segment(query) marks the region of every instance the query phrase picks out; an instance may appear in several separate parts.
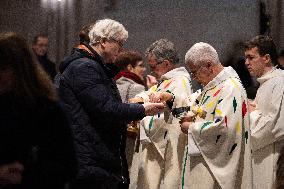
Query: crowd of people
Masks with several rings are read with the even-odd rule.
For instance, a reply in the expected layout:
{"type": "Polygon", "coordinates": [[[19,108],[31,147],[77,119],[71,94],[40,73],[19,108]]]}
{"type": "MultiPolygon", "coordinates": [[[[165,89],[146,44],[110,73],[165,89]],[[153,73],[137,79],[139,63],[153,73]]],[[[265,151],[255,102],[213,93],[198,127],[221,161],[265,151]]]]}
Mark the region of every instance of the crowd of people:
{"type": "Polygon", "coordinates": [[[125,50],[123,46],[128,37],[128,32],[122,24],[112,19],[102,19],[83,27],[79,34],[79,44],[75,46],[70,54],[61,62],[57,74],[54,63],[47,58],[48,35],[37,35],[31,45],[21,34],[10,32],[0,33],[0,189],[43,189],[47,188],[58,189],[226,189],[284,189],[283,177],[284,173],[284,113],[283,107],[284,85],[284,51],[278,51],[271,37],[262,35],[256,36],[245,43],[243,50],[244,58],[226,67],[221,63],[218,53],[212,45],[200,41],[189,48],[182,62],[174,43],[166,39],[160,39],[149,45],[144,55],[134,50],[125,50]],[[202,86],[200,90],[193,91],[192,81],[198,82],[202,86]],[[251,88],[253,77],[259,83],[259,88],[251,88]]]}

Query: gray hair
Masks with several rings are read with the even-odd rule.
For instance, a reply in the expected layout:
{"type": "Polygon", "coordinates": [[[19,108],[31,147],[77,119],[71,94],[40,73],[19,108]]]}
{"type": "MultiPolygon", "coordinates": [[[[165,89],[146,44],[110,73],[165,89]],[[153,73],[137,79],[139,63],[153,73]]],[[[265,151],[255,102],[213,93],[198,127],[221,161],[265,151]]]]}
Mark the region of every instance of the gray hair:
{"type": "Polygon", "coordinates": [[[98,43],[100,39],[105,38],[110,40],[111,39],[118,41],[126,41],[128,37],[128,32],[121,23],[111,19],[104,19],[102,20],[98,20],[91,28],[89,33],[90,43],[92,45],[98,43]]]}
{"type": "Polygon", "coordinates": [[[162,62],[164,60],[168,60],[174,64],[178,64],[179,63],[179,59],[178,54],[175,48],[173,43],[167,39],[161,39],[156,41],[148,47],[145,53],[146,57],[147,56],[150,54],[151,54],[155,55],[156,59],[158,62],[162,62]]]}
{"type": "Polygon", "coordinates": [[[202,42],[200,42],[195,44],[187,51],[187,52],[185,56],[185,63],[189,64],[190,63],[196,65],[206,61],[210,61],[215,64],[219,64],[220,62],[217,51],[210,45],[206,43],[202,42]]]}

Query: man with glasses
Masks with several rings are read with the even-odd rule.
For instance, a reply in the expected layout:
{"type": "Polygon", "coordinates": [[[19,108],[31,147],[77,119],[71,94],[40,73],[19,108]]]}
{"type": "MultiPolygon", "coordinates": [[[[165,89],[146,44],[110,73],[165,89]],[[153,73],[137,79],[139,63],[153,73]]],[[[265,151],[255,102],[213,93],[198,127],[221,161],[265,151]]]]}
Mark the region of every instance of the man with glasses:
{"type": "Polygon", "coordinates": [[[121,189],[127,189],[129,184],[129,180],[127,164],[125,156],[125,144],[127,124],[128,122],[142,119],[145,115],[153,115],[161,111],[165,105],[161,103],[129,104],[123,103],[120,96],[113,77],[117,74],[117,70],[114,65],[114,61],[119,53],[123,50],[122,45],[128,37],[128,33],[122,24],[116,21],[109,19],[104,19],[96,22],[92,27],[89,33],[90,43],[85,45],[85,43],[74,49],[73,53],[60,65],[59,91],[62,103],[68,115],[74,137],[75,150],[78,162],[78,173],[75,181],[71,184],[71,188],[76,189],[106,188],[121,189]]]}
{"type": "MultiPolygon", "coordinates": [[[[209,44],[200,42],[193,45],[185,55],[185,61],[192,76],[198,82],[203,85],[203,91],[199,94],[191,107],[189,112],[181,119],[181,130],[188,135],[188,147],[185,154],[181,184],[181,189],[220,189],[252,189],[251,155],[249,119],[247,111],[247,100],[246,93],[236,72],[230,67],[223,67],[220,62],[216,50],[209,44]],[[193,110],[197,110],[195,114],[193,110]]],[[[173,102],[180,101],[183,97],[176,95],[173,102]]]]}
{"type": "Polygon", "coordinates": [[[283,101],[284,91],[284,72],[276,67],[277,63],[277,54],[276,47],[271,37],[259,35],[253,38],[245,44],[245,53],[246,61],[245,63],[251,75],[257,77],[257,81],[261,84],[257,92],[255,100],[250,102],[249,110],[250,114],[252,150],[253,164],[254,188],[261,189],[274,188],[276,171],[277,167],[277,162],[282,146],[284,146],[284,109],[283,101]]]}
{"type": "MultiPolygon", "coordinates": [[[[179,187],[182,161],[186,140],[186,136],[180,131],[179,124],[179,120],[173,116],[173,114],[168,110],[160,114],[146,117],[141,121],[140,128],[140,147],[138,153],[134,154],[133,161],[130,173],[130,188],[157,189],[161,188],[166,189],[174,189],[179,187]]],[[[169,94],[180,95],[186,97],[191,94],[191,90],[190,77],[187,71],[184,67],[179,67],[179,58],[173,43],[166,39],[160,39],[152,44],[146,51],[146,55],[150,68],[156,75],[160,81],[157,85],[155,85],[148,90],[137,95],[135,99],[142,102],[149,102],[154,97],[152,93],[165,94],[169,94]]],[[[163,95],[166,96],[160,101],[167,101],[167,95],[163,95]]],[[[172,104],[172,102],[167,102],[171,106],[176,106],[176,104],[172,104]]]]}

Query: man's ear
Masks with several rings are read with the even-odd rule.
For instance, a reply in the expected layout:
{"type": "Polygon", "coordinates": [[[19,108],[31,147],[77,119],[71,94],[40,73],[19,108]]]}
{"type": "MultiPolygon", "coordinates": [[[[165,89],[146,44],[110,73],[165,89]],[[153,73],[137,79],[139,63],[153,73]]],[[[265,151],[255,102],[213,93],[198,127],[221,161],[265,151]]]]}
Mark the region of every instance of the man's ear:
{"type": "Polygon", "coordinates": [[[263,57],[264,62],[266,65],[271,64],[272,64],[271,56],[269,54],[265,54],[263,57]]]}
{"type": "Polygon", "coordinates": [[[206,68],[209,73],[213,73],[213,68],[214,70],[213,65],[214,63],[212,61],[208,60],[204,63],[204,67],[206,67],[206,68]]]}
{"type": "Polygon", "coordinates": [[[104,49],[106,45],[106,40],[107,42],[106,38],[101,38],[99,41],[100,44],[103,49],[104,49]]]}
{"type": "Polygon", "coordinates": [[[165,59],[166,60],[163,60],[165,66],[168,67],[172,64],[171,63],[169,60],[165,59]]]}
{"type": "Polygon", "coordinates": [[[207,60],[204,65],[208,70],[212,65],[213,63],[211,61],[207,60]]]}

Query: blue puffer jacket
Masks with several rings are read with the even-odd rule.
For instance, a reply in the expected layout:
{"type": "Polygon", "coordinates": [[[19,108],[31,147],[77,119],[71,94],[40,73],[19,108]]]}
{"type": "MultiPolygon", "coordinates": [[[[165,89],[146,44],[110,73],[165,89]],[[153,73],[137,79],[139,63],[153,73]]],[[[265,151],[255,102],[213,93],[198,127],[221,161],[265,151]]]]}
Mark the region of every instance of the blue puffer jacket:
{"type": "Polygon", "coordinates": [[[82,49],[75,49],[71,55],[60,65],[59,93],[64,107],[69,117],[75,140],[75,148],[79,166],[78,179],[97,180],[97,181],[109,179],[114,179],[120,182],[128,182],[128,170],[125,155],[126,124],[132,120],[141,120],[145,115],[145,110],[143,106],[139,104],[130,104],[122,103],[120,96],[115,83],[112,78],[113,76],[112,70],[104,64],[99,55],[92,49],[93,55],[82,49]]]}

